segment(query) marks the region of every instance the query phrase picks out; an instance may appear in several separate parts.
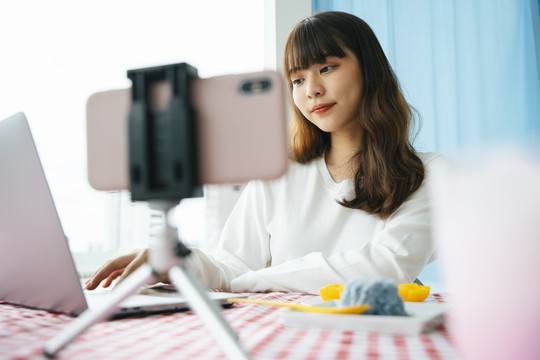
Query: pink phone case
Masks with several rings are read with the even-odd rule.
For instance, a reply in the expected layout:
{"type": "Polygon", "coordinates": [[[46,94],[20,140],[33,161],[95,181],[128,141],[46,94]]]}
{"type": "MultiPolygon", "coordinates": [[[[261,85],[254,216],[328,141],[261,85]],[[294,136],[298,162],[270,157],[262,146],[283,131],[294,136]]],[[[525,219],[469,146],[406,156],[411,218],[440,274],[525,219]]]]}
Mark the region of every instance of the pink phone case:
{"type": "MultiPolygon", "coordinates": [[[[192,85],[192,96],[197,118],[199,165],[201,184],[243,183],[253,179],[273,179],[279,177],[286,171],[288,159],[285,99],[284,86],[280,75],[272,70],[263,72],[229,75],[195,80],[192,85]],[[271,86],[263,90],[251,92],[242,91],[244,85],[254,81],[264,81],[271,86]]],[[[88,176],[91,186],[98,190],[118,190],[129,189],[127,120],[130,106],[130,88],[95,93],[87,100],[87,134],[88,176]]]]}

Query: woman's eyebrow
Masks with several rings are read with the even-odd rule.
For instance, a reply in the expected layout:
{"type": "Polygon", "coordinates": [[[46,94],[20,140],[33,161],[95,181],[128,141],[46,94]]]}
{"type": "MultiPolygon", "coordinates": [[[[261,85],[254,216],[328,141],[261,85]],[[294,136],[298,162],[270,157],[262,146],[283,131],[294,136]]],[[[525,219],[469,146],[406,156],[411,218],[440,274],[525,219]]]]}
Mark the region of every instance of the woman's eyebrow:
{"type": "Polygon", "coordinates": [[[312,66],[313,65],[318,65],[323,64],[327,61],[328,57],[326,57],[321,61],[314,61],[310,62],[307,66],[303,66],[293,67],[289,70],[289,75],[299,72],[303,71],[312,66]]]}
{"type": "Polygon", "coordinates": [[[333,60],[339,60],[348,58],[348,55],[342,56],[333,55],[331,56],[327,56],[325,60],[325,62],[327,62],[333,60]]]}
{"type": "Polygon", "coordinates": [[[311,66],[316,64],[321,65],[326,63],[334,59],[342,59],[347,58],[347,55],[346,55],[342,57],[335,55],[327,55],[321,59],[312,61],[308,66],[304,67],[303,66],[291,67],[288,73],[289,76],[295,73],[301,72],[311,66]]]}

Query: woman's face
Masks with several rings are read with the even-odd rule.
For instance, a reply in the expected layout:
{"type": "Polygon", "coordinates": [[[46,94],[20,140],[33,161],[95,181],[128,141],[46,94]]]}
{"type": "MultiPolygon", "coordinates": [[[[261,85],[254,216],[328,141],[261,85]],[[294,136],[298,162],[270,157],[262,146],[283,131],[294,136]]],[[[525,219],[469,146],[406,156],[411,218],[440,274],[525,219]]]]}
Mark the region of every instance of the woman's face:
{"type": "Polygon", "coordinates": [[[294,103],[306,118],[320,129],[333,134],[353,135],[360,131],[360,126],[356,118],[362,93],[362,76],[359,64],[351,50],[345,49],[347,56],[343,58],[335,57],[327,57],[324,63],[315,64],[304,70],[293,72],[290,77],[292,84],[292,92],[294,103]]]}

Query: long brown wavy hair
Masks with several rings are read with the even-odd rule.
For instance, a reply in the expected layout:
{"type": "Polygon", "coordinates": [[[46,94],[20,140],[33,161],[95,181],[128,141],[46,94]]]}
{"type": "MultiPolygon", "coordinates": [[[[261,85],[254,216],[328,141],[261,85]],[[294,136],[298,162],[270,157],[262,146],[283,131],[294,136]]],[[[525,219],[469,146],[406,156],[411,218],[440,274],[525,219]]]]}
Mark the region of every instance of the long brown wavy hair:
{"type": "Polygon", "coordinates": [[[342,205],[351,208],[360,209],[385,219],[398,209],[403,202],[419,188],[424,178],[424,167],[411,144],[409,131],[414,120],[414,111],[405,100],[398,81],[372,29],[361,19],[351,14],[340,12],[322,12],[305,19],[295,26],[286,42],[283,61],[283,70],[289,84],[289,91],[292,111],[291,132],[291,157],[299,163],[306,163],[324,154],[330,147],[330,134],[322,131],[303,116],[292,100],[292,84],[290,76],[292,72],[306,69],[312,65],[325,62],[327,57],[334,56],[342,58],[346,56],[344,49],[348,49],[354,53],[361,69],[363,93],[358,108],[357,119],[362,127],[362,140],[359,151],[353,157],[354,163],[359,164],[354,180],[355,198],[341,201],[342,205]]]}

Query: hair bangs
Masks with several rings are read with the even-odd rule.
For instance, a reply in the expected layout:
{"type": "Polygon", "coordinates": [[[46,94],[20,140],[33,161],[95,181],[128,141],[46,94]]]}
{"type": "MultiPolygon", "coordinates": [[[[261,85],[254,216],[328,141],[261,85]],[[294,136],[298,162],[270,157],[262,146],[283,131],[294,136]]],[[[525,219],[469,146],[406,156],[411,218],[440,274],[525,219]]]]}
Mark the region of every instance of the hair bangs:
{"type": "Polygon", "coordinates": [[[334,36],[335,30],[318,19],[314,18],[308,18],[302,22],[292,31],[286,44],[284,62],[284,73],[288,78],[293,72],[304,70],[314,64],[325,62],[327,57],[334,56],[341,58],[345,57],[344,45],[338,40],[339,36],[334,36]]]}

